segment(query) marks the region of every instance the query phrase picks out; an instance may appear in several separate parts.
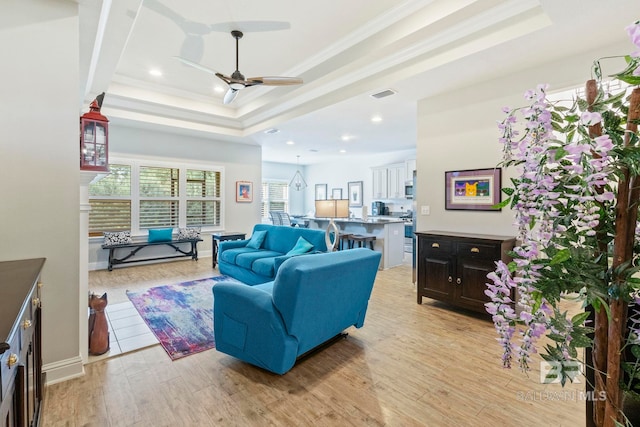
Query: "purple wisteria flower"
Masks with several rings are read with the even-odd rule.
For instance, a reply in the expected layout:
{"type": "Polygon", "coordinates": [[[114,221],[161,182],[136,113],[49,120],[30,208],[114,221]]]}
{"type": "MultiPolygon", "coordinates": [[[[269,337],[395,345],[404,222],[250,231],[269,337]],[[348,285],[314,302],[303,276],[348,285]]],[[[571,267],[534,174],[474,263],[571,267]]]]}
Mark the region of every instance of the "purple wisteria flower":
{"type": "MultiPolygon", "coordinates": [[[[553,104],[547,100],[547,85],[539,85],[534,89],[528,90],[524,96],[531,104],[521,109],[503,108],[506,118],[497,125],[501,133],[499,141],[503,146],[503,161],[506,166],[517,165],[519,178],[514,180],[513,207],[520,245],[513,249],[515,270],[511,275],[504,264],[498,264],[495,272],[488,276],[494,283],[489,284],[486,293],[492,300],[485,306],[493,318],[503,352],[503,365],[509,368],[514,358],[522,370],[528,371],[532,353],[536,353],[536,341],[549,331],[563,338],[557,340],[561,353],[568,360],[573,327],[571,320],[562,318],[541,295],[537,283],[543,272],[544,264],[535,261],[547,258],[547,251],[554,253],[569,247],[592,249],[603,206],[616,198],[607,188],[612,172],[613,159],[609,155],[615,144],[607,134],[596,138],[573,139],[565,142],[558,140],[552,121],[564,116],[562,110],[555,110],[553,104]],[[514,288],[519,296],[516,317],[510,295],[514,288]],[[551,318],[563,328],[551,330],[551,318]],[[572,241],[565,241],[568,234],[575,237],[572,241]]],[[[585,111],[581,113],[577,126],[583,126],[582,135],[588,135],[587,127],[602,122],[602,113],[585,111]]]]}

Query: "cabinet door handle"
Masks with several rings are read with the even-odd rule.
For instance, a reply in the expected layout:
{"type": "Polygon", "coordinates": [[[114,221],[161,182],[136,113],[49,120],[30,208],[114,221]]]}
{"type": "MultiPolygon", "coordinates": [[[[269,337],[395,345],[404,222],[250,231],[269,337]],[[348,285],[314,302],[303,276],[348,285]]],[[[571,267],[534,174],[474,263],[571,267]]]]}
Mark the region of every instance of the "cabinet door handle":
{"type": "Polygon", "coordinates": [[[461,284],[461,280],[462,279],[458,278],[457,277],[456,282],[459,286],[461,284]]]}
{"type": "Polygon", "coordinates": [[[431,247],[434,248],[438,248],[440,247],[439,243],[432,243],[431,247]]]}
{"type": "Polygon", "coordinates": [[[478,253],[481,251],[476,247],[472,247],[470,251],[473,253],[478,253]]]}
{"type": "Polygon", "coordinates": [[[452,281],[452,276],[449,276],[448,278],[448,282],[451,283],[452,281]]]}

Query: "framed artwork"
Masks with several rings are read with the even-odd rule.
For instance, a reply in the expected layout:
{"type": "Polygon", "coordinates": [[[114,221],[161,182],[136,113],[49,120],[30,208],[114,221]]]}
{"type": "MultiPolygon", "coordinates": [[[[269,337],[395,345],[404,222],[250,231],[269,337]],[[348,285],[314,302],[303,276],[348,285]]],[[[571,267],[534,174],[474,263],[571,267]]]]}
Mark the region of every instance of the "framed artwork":
{"type": "Polygon", "coordinates": [[[236,202],[252,202],[253,198],[253,186],[252,182],[246,181],[236,181],[236,202]]]}
{"type": "Polygon", "coordinates": [[[491,168],[487,169],[481,169],[454,171],[445,171],[445,210],[469,210],[492,211],[501,211],[501,208],[493,207],[501,202],[501,168],[491,168]]]}
{"type": "Polygon", "coordinates": [[[337,200],[342,199],[342,188],[333,188],[331,197],[332,199],[337,200]]]}
{"type": "Polygon", "coordinates": [[[354,182],[348,182],[348,187],[349,207],[363,207],[363,181],[356,181],[354,182]]]}
{"type": "Polygon", "coordinates": [[[315,200],[327,200],[327,184],[316,184],[315,187],[315,200]]]}

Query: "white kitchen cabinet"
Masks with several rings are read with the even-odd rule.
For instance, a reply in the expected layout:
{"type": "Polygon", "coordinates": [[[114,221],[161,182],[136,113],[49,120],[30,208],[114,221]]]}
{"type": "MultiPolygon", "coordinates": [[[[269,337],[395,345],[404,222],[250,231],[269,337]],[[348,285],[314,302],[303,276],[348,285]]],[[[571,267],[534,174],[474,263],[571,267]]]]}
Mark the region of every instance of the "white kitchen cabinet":
{"type": "Polygon", "coordinates": [[[404,186],[405,182],[406,168],[404,163],[399,163],[385,166],[372,168],[373,183],[372,184],[372,195],[373,199],[397,199],[404,198],[404,186]]]}
{"type": "Polygon", "coordinates": [[[412,181],[413,179],[413,172],[416,171],[416,159],[409,159],[405,161],[406,174],[406,178],[404,178],[408,181],[412,181]]]}
{"type": "Polygon", "coordinates": [[[404,198],[405,195],[404,188],[406,172],[405,165],[403,164],[397,164],[388,166],[387,175],[388,173],[388,187],[387,194],[388,198],[393,199],[397,199],[404,198]]]}
{"type": "Polygon", "coordinates": [[[372,193],[373,199],[386,199],[388,194],[387,190],[388,182],[387,167],[377,167],[372,169],[373,174],[372,193]]]}

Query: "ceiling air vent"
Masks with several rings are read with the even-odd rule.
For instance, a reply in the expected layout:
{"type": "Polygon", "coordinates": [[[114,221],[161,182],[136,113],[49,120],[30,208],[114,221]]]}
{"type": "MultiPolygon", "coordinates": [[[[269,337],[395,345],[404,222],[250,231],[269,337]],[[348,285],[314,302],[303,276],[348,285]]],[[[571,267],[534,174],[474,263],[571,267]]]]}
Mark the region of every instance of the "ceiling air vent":
{"type": "Polygon", "coordinates": [[[386,89],[386,90],[376,93],[369,95],[372,97],[378,99],[390,96],[395,94],[396,93],[395,91],[390,89],[386,89]]]}
{"type": "Polygon", "coordinates": [[[271,128],[264,131],[265,134],[275,134],[281,131],[278,130],[280,129],[275,128],[271,128]]]}

